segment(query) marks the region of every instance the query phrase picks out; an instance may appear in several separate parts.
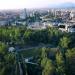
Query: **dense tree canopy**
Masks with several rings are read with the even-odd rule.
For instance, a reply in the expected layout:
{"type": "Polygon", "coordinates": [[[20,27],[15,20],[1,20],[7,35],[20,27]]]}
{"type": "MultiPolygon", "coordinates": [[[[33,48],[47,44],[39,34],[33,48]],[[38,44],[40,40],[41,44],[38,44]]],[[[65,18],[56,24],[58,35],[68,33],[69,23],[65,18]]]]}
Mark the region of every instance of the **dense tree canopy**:
{"type": "MultiPolygon", "coordinates": [[[[75,41],[74,43],[75,39],[75,33],[64,33],[58,30],[58,28],[49,28],[41,30],[32,30],[28,29],[25,27],[17,27],[11,26],[13,27],[0,27],[0,75],[19,75],[20,70],[19,67],[21,66],[25,74],[23,75],[31,75],[32,72],[32,75],[61,75],[75,75],[75,41]],[[38,55],[32,57],[35,59],[33,61],[38,64],[37,66],[24,63],[23,59],[23,57],[16,52],[18,51],[13,52],[9,52],[8,49],[8,48],[12,46],[18,49],[19,48],[23,48],[30,46],[39,45],[43,45],[44,43],[44,45],[48,44],[52,45],[54,48],[55,46],[54,50],[51,50],[50,46],[48,49],[44,47],[39,49],[38,51],[40,51],[38,55]],[[64,50],[64,54],[63,52],[64,50]],[[21,62],[22,60],[23,62],[21,62]],[[20,62],[22,63],[19,63],[20,62]]],[[[37,14],[36,14],[37,16],[39,15],[37,14]]]]}

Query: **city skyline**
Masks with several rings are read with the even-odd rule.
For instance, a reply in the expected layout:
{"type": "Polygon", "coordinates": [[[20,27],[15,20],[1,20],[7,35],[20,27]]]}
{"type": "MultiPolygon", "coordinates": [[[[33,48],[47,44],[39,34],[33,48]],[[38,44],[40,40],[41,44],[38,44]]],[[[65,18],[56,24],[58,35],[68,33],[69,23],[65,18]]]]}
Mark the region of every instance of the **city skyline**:
{"type": "Polygon", "coordinates": [[[66,2],[71,3],[75,3],[75,1],[73,0],[74,1],[70,0],[0,0],[0,9],[14,9],[27,8],[39,8],[50,7],[58,5],[62,3],[68,3],[66,2]]]}

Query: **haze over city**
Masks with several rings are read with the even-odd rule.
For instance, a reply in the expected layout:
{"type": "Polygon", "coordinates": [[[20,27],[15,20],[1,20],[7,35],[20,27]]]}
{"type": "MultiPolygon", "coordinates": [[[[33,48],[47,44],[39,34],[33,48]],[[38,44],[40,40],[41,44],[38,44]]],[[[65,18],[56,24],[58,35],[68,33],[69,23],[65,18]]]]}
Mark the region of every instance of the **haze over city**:
{"type": "Polygon", "coordinates": [[[51,7],[55,5],[62,4],[60,3],[65,3],[70,2],[68,3],[72,2],[70,3],[75,3],[75,0],[0,0],[0,9],[13,9],[26,8],[40,8],[47,7],[51,7]]]}

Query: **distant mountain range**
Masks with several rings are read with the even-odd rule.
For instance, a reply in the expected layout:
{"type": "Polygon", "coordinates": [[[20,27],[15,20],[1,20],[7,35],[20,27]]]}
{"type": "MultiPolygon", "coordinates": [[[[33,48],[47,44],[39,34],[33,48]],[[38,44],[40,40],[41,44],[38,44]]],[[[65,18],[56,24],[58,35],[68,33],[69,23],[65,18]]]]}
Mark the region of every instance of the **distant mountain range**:
{"type": "Polygon", "coordinates": [[[75,3],[67,2],[68,3],[63,3],[56,5],[51,5],[51,8],[75,8],[75,3]]]}

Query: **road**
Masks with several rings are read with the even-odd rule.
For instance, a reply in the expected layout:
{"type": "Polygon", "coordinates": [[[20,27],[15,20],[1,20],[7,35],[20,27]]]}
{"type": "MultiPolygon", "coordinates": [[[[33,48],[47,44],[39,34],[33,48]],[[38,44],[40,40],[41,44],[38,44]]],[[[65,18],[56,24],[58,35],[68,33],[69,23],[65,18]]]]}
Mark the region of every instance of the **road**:
{"type": "Polygon", "coordinates": [[[20,49],[15,49],[19,52],[20,51],[27,50],[36,49],[44,47],[53,48],[57,47],[50,44],[42,44],[44,45],[40,45],[33,47],[35,46],[31,47],[26,48],[28,47],[20,49]]]}
{"type": "Polygon", "coordinates": [[[19,63],[18,61],[19,67],[20,75],[23,75],[23,71],[21,65],[20,61],[19,63]]]}
{"type": "MultiPolygon", "coordinates": [[[[19,75],[23,75],[23,72],[20,59],[22,60],[18,53],[16,50],[15,54],[17,65],[19,66],[18,71],[19,69],[18,73],[19,71],[19,75]]],[[[22,62],[23,62],[24,61],[22,61],[22,62]]]]}

